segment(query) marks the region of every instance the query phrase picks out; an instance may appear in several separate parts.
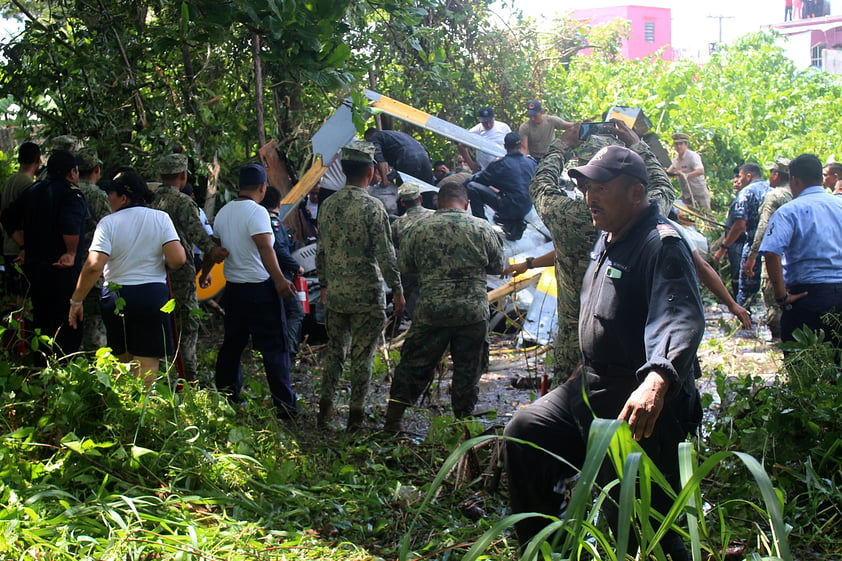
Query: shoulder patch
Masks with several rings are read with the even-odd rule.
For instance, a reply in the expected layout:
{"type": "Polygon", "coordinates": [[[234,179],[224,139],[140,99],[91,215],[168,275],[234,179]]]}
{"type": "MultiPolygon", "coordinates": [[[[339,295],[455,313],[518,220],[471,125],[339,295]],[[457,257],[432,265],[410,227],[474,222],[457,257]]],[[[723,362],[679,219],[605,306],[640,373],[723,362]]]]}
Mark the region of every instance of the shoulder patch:
{"type": "Polygon", "coordinates": [[[658,224],[657,227],[660,238],[662,240],[669,238],[681,238],[680,234],[679,234],[675,228],[668,224],[658,224]]]}

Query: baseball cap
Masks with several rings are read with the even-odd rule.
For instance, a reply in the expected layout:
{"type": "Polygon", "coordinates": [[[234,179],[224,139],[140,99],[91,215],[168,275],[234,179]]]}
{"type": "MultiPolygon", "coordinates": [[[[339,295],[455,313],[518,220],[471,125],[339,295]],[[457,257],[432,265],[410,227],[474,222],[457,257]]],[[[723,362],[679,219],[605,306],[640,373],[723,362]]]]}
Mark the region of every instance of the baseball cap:
{"type": "Polygon", "coordinates": [[[516,147],[520,145],[522,140],[520,135],[514,132],[510,132],[505,135],[504,140],[504,147],[507,149],[516,147]]]}
{"type": "Polygon", "coordinates": [[[648,185],[648,175],[645,163],[639,155],[626,147],[613,145],[600,149],[586,165],[570,169],[568,173],[571,178],[578,179],[587,179],[600,183],[605,183],[621,175],[628,175],[638,180],[644,185],[648,185]]]}
{"type": "Polygon", "coordinates": [[[417,200],[421,195],[421,187],[418,183],[412,182],[406,182],[401,185],[398,189],[398,195],[401,200],[410,201],[417,200]]]}
{"type": "Polygon", "coordinates": [[[77,152],[75,157],[78,168],[80,172],[86,172],[92,170],[97,166],[103,163],[98,157],[97,151],[92,148],[83,148],[77,152]]]}
{"type": "Polygon", "coordinates": [[[375,161],[375,147],[373,143],[355,140],[342,147],[342,151],[341,160],[356,161],[372,163],[375,161]]]}
{"type": "Polygon", "coordinates": [[[530,100],[527,104],[527,116],[533,116],[539,113],[542,109],[542,105],[540,101],[536,100],[530,100]]]}
{"type": "Polygon", "coordinates": [[[260,164],[252,163],[244,166],[240,169],[239,178],[239,185],[244,186],[259,185],[267,182],[267,177],[265,168],[260,164]]]}
{"type": "Polygon", "coordinates": [[[789,174],[789,169],[790,159],[779,156],[775,158],[774,163],[769,167],[770,171],[777,171],[777,172],[789,174]]]}
{"type": "Polygon", "coordinates": [[[142,201],[149,202],[152,198],[151,193],[145,180],[134,171],[126,171],[118,173],[107,187],[107,191],[116,193],[119,195],[125,195],[130,199],[134,201],[142,201]]]}
{"type": "Polygon", "coordinates": [[[187,171],[188,167],[188,159],[186,155],[182,153],[172,153],[161,158],[158,165],[160,174],[165,175],[178,174],[187,171]]]}
{"type": "Polygon", "coordinates": [[[487,106],[482,108],[478,111],[478,115],[480,122],[485,123],[489,122],[494,120],[494,113],[493,108],[487,106]]]}

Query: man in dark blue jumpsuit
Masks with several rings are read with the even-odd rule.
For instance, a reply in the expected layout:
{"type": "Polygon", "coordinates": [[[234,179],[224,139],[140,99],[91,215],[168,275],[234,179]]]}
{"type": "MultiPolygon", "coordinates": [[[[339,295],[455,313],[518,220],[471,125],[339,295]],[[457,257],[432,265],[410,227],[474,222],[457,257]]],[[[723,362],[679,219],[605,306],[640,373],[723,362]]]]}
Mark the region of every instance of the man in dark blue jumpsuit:
{"type": "MultiPolygon", "coordinates": [[[[594,248],[582,287],[579,328],[583,365],[580,374],[516,414],[505,430],[506,435],[533,442],[580,468],[585,460],[588,433],[593,417],[628,420],[633,435],[674,487],[678,488],[677,446],[688,433],[695,431],[702,413],[694,379],[696,352],[704,330],[704,317],[691,250],[675,228],[646,197],[647,172],[643,159],[625,147],[609,146],[599,151],[587,165],[569,171],[585,194],[596,228],[603,231],[594,248]],[[591,409],[582,397],[584,387],[591,409]]],[[[553,492],[558,482],[573,475],[576,471],[533,447],[506,442],[506,460],[513,511],[558,515],[563,497],[553,492]]],[[[667,533],[660,545],[676,561],[690,560],[685,546],[677,534],[667,533]]],[[[549,522],[535,516],[515,525],[520,540],[523,545],[549,522]]],[[[671,503],[665,493],[653,488],[653,507],[665,514],[671,503]]],[[[608,509],[605,514],[616,530],[616,513],[608,509]]],[[[603,484],[617,476],[607,474],[603,484]]]]}
{"type": "Polygon", "coordinates": [[[468,190],[472,214],[479,218],[486,219],[484,207],[487,204],[497,212],[495,219],[503,225],[509,239],[513,241],[520,238],[525,228],[523,219],[532,208],[532,203],[529,193],[529,186],[537,168],[537,162],[524,154],[521,150],[521,137],[516,133],[509,133],[505,136],[504,145],[507,151],[506,156],[491,163],[483,170],[472,176],[464,183],[468,190]]]}
{"type": "Polygon", "coordinates": [[[76,185],[79,179],[75,157],[67,151],[54,150],[47,163],[47,177],[27,189],[3,214],[3,226],[16,240],[24,251],[23,271],[30,284],[30,296],[33,309],[33,326],[41,330],[41,334],[54,337],[62,354],[77,352],[81,342],[82,330],[71,329],[67,323],[70,301],[86,252],[80,240],[84,235],[85,224],[89,213],[83,194],[76,185]]]}

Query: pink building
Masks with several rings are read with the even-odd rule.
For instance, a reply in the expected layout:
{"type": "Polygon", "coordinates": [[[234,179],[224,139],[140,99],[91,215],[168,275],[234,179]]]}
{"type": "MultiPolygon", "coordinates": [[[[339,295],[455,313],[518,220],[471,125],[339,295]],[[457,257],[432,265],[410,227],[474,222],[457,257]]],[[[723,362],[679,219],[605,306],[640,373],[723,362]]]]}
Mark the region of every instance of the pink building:
{"type": "Polygon", "coordinates": [[[631,36],[622,43],[621,54],[626,58],[633,59],[646,57],[665,47],[662,58],[666,60],[673,60],[674,56],[671,46],[671,12],[670,8],[664,8],[630,5],[575,10],[572,14],[573,18],[593,25],[604,23],[618,19],[623,19],[631,22],[631,36]]]}

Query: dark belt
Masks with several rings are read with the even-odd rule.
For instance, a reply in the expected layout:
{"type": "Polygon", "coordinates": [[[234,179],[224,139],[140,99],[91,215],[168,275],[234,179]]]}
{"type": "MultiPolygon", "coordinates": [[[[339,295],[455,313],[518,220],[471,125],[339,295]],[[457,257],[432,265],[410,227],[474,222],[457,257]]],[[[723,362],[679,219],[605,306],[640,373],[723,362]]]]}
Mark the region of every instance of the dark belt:
{"type": "Polygon", "coordinates": [[[829,289],[842,290],[842,283],[813,283],[811,284],[798,284],[787,287],[788,292],[792,294],[798,294],[804,292],[809,292],[812,290],[827,290],[829,289]]]}

